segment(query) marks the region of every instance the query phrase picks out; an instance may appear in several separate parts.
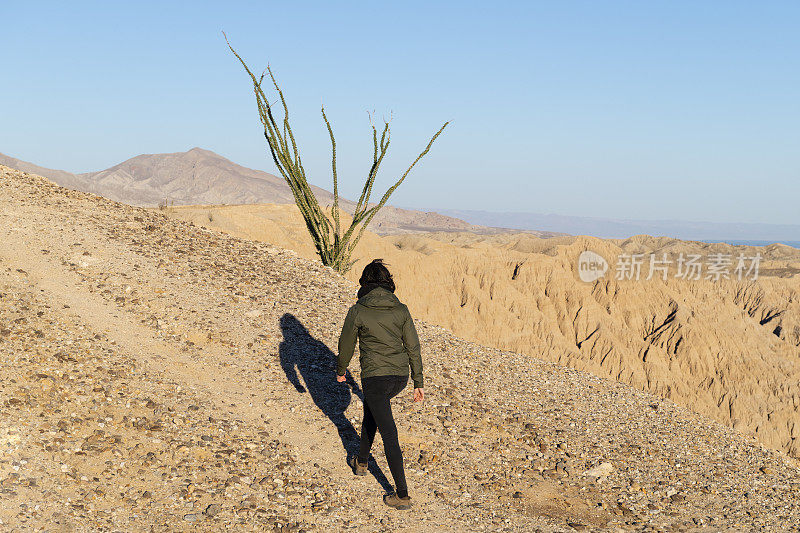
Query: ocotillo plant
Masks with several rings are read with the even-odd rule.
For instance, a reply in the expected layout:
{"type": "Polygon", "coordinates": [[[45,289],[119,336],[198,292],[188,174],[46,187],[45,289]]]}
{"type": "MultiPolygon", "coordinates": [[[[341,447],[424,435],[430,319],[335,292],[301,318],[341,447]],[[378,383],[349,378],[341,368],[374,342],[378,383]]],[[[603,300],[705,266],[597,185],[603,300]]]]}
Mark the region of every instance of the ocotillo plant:
{"type": "Polygon", "coordinates": [[[336,155],[336,143],[333,131],[323,106],[321,112],[332,144],[333,204],[331,210],[332,221],[320,206],[307,180],[296,141],[289,122],[289,112],[285,98],[269,66],[260,77],[256,77],[236,51],[225,38],[230,49],[251,77],[259,114],[274,163],[292,190],[296,204],[304,219],[322,263],[343,274],[347,272],[356,261],[351,261],[351,256],[365,229],[375,215],[386,203],[388,199],[415,166],[428,152],[436,139],[450,122],[445,123],[433,136],[425,148],[391,188],[387,190],[377,204],[370,207],[369,202],[374,182],[390,143],[390,130],[389,121],[385,120],[380,138],[376,127],[372,123],[373,143],[373,161],[354,211],[350,225],[343,233],[340,217],[336,155]],[[281,103],[284,117],[276,119],[273,108],[262,87],[262,83],[267,72],[281,103]]]}

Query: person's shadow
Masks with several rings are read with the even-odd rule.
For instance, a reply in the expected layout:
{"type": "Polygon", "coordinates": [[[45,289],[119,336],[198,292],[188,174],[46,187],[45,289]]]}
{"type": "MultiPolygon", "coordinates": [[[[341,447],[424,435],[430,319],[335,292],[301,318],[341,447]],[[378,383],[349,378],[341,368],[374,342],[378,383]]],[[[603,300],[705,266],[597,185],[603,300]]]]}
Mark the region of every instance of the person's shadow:
{"type": "MultiPolygon", "coordinates": [[[[351,389],[363,402],[363,394],[349,371],[346,373],[347,381],[343,383],[336,382],[336,356],[324,343],[314,338],[294,315],[286,313],[279,320],[283,338],[279,346],[280,362],[288,380],[300,394],[308,392],[316,405],[330,420],[337,430],[348,459],[358,453],[360,438],[355,429],[344,413],[351,401],[351,389]],[[305,386],[299,381],[298,370],[303,379],[305,386]]],[[[387,492],[392,491],[392,485],[372,458],[369,463],[369,471],[387,492]]]]}

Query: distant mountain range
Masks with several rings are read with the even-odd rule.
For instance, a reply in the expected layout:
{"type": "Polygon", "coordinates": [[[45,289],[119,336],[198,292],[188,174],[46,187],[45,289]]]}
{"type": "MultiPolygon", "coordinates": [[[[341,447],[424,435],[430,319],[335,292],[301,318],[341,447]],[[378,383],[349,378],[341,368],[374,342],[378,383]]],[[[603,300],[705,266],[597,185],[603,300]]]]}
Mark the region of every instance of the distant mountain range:
{"type": "MultiPolygon", "coordinates": [[[[294,198],[284,179],[266,172],[243,167],[209,150],[194,148],[185,152],[138,155],[106,170],[79,174],[48,168],[0,154],[0,164],[19,170],[47,177],[61,186],[98,195],[132,205],[154,207],[167,200],[176,205],[294,204],[294,198]]],[[[671,220],[656,221],[582,217],[522,212],[499,212],[437,208],[427,211],[386,205],[368,227],[379,235],[425,231],[468,231],[476,233],[501,233],[521,231],[544,237],[567,234],[576,235],[590,235],[603,238],[623,238],[643,234],[704,241],[752,241],[779,242],[795,246],[800,239],[800,225],[695,222],[671,220]]],[[[317,200],[324,206],[332,204],[334,195],[329,191],[312,185],[317,200]]],[[[347,199],[339,199],[343,210],[352,214],[356,203],[347,199]]]]}
{"type": "MultiPolygon", "coordinates": [[[[186,152],[138,155],[106,170],[79,174],[45,168],[0,154],[0,163],[16,169],[44,176],[63,186],[95,194],[132,205],[154,207],[167,200],[178,205],[213,204],[288,203],[294,202],[291,191],[283,179],[266,172],[249,169],[236,164],[213,152],[199,148],[194,148],[186,152]]],[[[311,186],[321,203],[333,198],[330,192],[311,186]]]]}
{"type": "MultiPolygon", "coordinates": [[[[64,187],[94,194],[131,205],[154,207],[168,200],[173,205],[238,204],[254,204],[263,203],[294,204],[293,194],[283,178],[264,172],[243,167],[209,150],[194,148],[186,152],[138,155],[106,170],[77,174],[43,167],[0,154],[0,164],[19,170],[43,176],[64,187]]],[[[388,234],[424,231],[470,231],[480,233],[494,233],[508,231],[501,228],[492,228],[471,224],[463,220],[438,213],[399,208],[387,205],[372,219],[369,229],[380,234],[388,234]]],[[[316,198],[323,207],[333,203],[333,193],[312,185],[316,198]]],[[[343,210],[352,214],[356,202],[339,198],[343,210]]],[[[537,235],[550,236],[548,232],[529,231],[537,235]]]]}
{"type": "Polygon", "coordinates": [[[781,224],[733,223],[697,222],[673,220],[640,220],[584,217],[524,212],[496,212],[476,210],[436,209],[438,212],[476,224],[524,230],[534,228],[540,231],[562,232],[573,235],[588,235],[604,238],[627,238],[634,235],[666,236],[681,239],[715,242],[727,242],[733,244],[747,244],[740,241],[760,241],[760,245],[778,242],[797,247],[800,240],[800,225],[781,224]]]}

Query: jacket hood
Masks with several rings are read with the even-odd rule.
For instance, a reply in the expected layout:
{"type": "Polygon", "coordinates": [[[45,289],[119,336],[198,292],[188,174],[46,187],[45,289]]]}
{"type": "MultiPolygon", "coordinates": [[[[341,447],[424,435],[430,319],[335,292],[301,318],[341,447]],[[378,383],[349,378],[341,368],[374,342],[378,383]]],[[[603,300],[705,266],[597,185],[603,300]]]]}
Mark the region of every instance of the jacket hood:
{"type": "Polygon", "coordinates": [[[376,287],[360,298],[357,302],[359,304],[369,308],[380,309],[391,309],[402,304],[401,303],[396,295],[383,287],[376,287]]]}

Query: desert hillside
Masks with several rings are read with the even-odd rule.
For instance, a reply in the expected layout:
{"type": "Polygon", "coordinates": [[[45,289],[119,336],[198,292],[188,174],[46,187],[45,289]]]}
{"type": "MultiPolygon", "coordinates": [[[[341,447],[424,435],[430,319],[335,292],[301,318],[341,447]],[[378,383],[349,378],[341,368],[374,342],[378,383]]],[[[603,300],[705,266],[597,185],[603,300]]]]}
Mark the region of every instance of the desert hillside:
{"type": "MultiPolygon", "coordinates": [[[[420,406],[404,395],[395,403],[415,509],[404,514],[384,507],[380,499],[385,478],[378,465],[367,478],[354,478],[345,463],[346,450],[352,450],[361,410],[357,387],[335,384],[333,352],[344,315],[354,300],[355,285],[326,268],[273,245],[240,239],[148,211],[58,187],[44,179],[0,166],[0,488],[0,520],[6,530],[125,531],[251,530],[298,531],[529,531],[694,529],[787,531],[800,521],[800,473],[794,460],[708,418],[634,388],[522,354],[467,342],[418,318],[429,398],[420,406]]],[[[374,454],[385,465],[378,442],[374,454]]]]}
{"type": "MultiPolygon", "coordinates": [[[[397,273],[398,295],[420,317],[474,342],[523,353],[610,378],[674,401],[756,437],[765,444],[797,457],[800,453],[800,283],[800,250],[781,245],[757,248],[639,236],[624,240],[604,240],[587,237],[562,237],[543,239],[530,234],[435,233],[381,237],[367,232],[355,256],[360,260],[347,277],[356,281],[365,262],[375,257],[385,258],[397,273]],[[666,282],[657,277],[646,282],[647,264],[643,267],[641,280],[616,280],[613,263],[606,277],[592,284],[577,279],[577,259],[582,250],[592,250],[611,260],[622,254],[645,253],[676,258],[681,254],[762,256],[758,280],[675,280],[674,264],[666,282]]],[[[223,208],[189,207],[170,210],[169,216],[297,251],[303,257],[315,259],[314,249],[298,211],[292,206],[267,205],[223,208]]]]}
{"type": "MultiPolygon", "coordinates": [[[[284,179],[269,173],[241,166],[209,150],[194,148],[185,152],[139,155],[105,170],[78,174],[41,167],[0,153],[0,164],[18,170],[43,176],[66,188],[95,194],[130,205],[143,206],[202,204],[235,205],[270,203],[294,205],[294,196],[284,179]]],[[[399,208],[387,204],[370,223],[370,229],[379,234],[399,234],[422,231],[468,231],[480,233],[496,233],[508,230],[471,224],[460,219],[433,212],[399,208]]],[[[312,190],[321,204],[330,206],[333,202],[333,193],[312,184],[312,190]]],[[[352,213],[357,203],[340,197],[340,205],[345,212],[352,213]]],[[[550,236],[558,233],[531,231],[537,235],[550,236]]]]}

